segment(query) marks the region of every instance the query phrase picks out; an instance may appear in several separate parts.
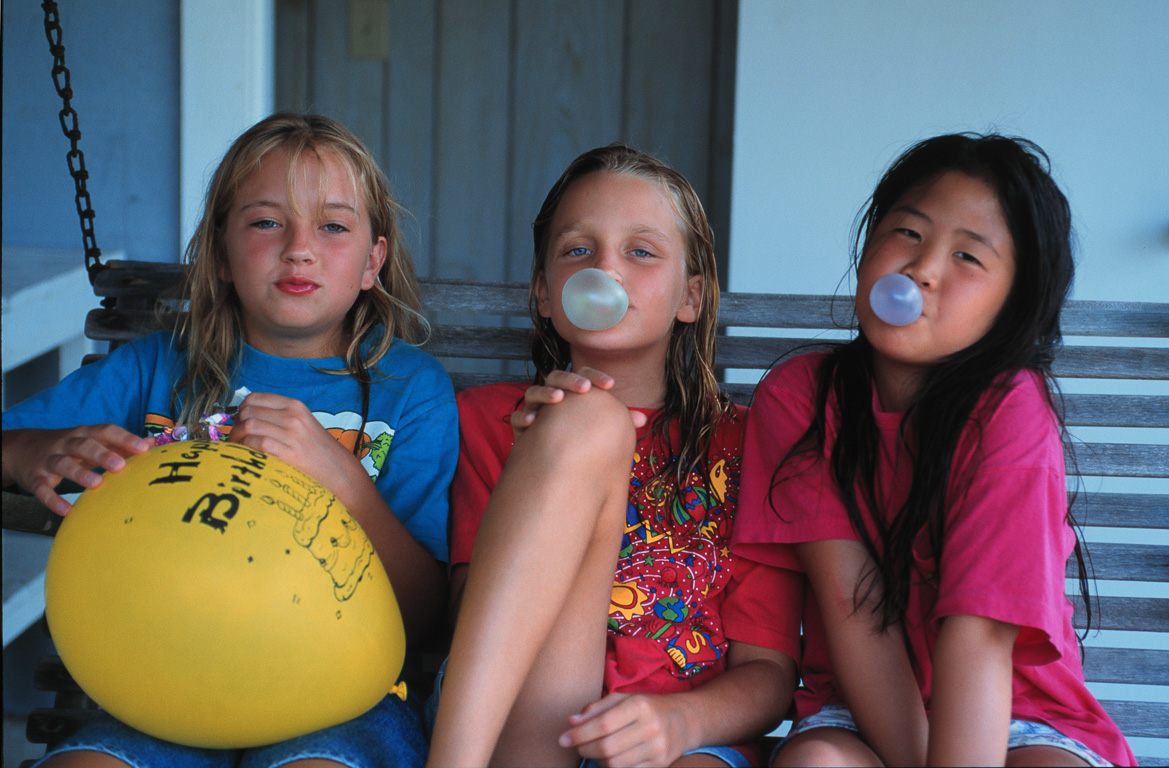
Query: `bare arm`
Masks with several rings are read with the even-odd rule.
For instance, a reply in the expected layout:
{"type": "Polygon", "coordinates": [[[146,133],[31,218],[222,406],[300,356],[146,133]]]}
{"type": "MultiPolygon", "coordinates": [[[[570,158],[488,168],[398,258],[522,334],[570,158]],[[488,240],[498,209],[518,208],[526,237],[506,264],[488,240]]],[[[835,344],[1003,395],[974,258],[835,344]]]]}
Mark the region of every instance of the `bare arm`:
{"type": "Polygon", "coordinates": [[[855,604],[859,580],[873,564],[860,542],[841,540],[828,540],[798,544],[795,551],[808,576],[824,622],[830,657],[837,681],[863,738],[886,765],[921,765],[925,763],[928,734],[925,710],[904,643],[903,631],[899,626],[881,630],[879,620],[872,610],[877,598],[873,595],[858,608],[855,604]]]}
{"type": "Polygon", "coordinates": [[[570,718],[570,728],[560,737],[561,746],[577,748],[582,756],[604,761],[606,765],[669,765],[687,751],[702,746],[739,744],[758,738],[778,725],[790,705],[798,677],[794,660],[779,651],[731,641],[728,652],[728,671],[689,692],[660,695],[636,694],[611,694],[586,707],[583,712],[570,718]]]}
{"type": "Polygon", "coordinates": [[[958,615],[944,618],[940,627],[933,658],[933,684],[928,755],[928,765],[1002,765],[1006,757],[1012,698],[1012,650],[1019,627],[980,616],[958,615]]]}

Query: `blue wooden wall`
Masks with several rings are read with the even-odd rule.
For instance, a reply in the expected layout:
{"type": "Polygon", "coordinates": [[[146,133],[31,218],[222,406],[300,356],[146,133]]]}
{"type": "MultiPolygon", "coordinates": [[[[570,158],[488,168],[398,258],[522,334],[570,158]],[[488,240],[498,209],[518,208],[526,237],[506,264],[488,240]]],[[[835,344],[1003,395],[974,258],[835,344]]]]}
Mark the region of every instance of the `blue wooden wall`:
{"type": "MultiPolygon", "coordinates": [[[[59,9],[79,126],[95,217],[96,242],[103,251],[123,250],[128,258],[165,261],[178,259],[173,243],[178,242],[179,104],[179,0],[60,0],[59,9]]],[[[57,118],[62,105],[52,84],[50,56],[39,2],[21,1],[2,3],[3,27],[3,246],[81,248],[81,232],[65,155],[70,147],[57,118]]]]}

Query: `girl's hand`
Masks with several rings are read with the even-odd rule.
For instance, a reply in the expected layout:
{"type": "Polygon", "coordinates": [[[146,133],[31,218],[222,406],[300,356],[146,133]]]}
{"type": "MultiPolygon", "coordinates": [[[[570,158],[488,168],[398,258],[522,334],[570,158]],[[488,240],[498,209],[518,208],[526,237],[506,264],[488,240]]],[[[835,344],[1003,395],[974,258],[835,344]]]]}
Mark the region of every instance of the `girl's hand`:
{"type": "Polygon", "coordinates": [[[324,480],[337,474],[347,463],[356,461],[354,455],[328,433],[301,401],[272,393],[252,392],[242,401],[234,418],[229,440],[263,452],[283,460],[325,485],[336,495],[335,484],[324,480]]]}
{"type": "MultiPolygon", "coordinates": [[[[547,376],[544,385],[532,385],[525,393],[523,406],[512,414],[510,420],[513,431],[513,439],[517,439],[535,420],[537,413],[541,407],[561,402],[567,392],[583,394],[594,386],[605,391],[611,390],[615,383],[612,377],[594,369],[583,366],[579,372],[561,371],[554,371],[547,376]]],[[[647,417],[639,411],[629,411],[636,429],[645,425],[647,417]]]]}
{"type": "Polygon", "coordinates": [[[62,480],[70,480],[87,489],[99,487],[103,477],[94,470],[99,468],[109,472],[120,472],[125,466],[125,458],[148,451],[154,444],[153,438],[141,438],[112,423],[57,430],[27,429],[5,430],[3,434],[3,486],[15,483],[31,493],[54,513],[63,516],[68,514],[73,506],[54,490],[62,480]]]}
{"type": "Polygon", "coordinates": [[[624,766],[664,766],[672,764],[688,748],[684,742],[688,730],[676,697],[665,695],[612,693],[586,707],[581,713],[570,717],[570,728],[560,736],[559,745],[576,748],[582,757],[593,759],[606,768],[624,766]]]}

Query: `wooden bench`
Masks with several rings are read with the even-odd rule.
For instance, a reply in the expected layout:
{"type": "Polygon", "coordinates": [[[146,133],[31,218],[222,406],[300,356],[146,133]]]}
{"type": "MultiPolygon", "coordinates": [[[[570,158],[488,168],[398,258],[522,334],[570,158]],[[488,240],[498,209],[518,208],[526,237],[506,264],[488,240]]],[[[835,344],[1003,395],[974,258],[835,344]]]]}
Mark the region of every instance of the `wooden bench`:
{"type": "MultiPolygon", "coordinates": [[[[1099,627],[1085,642],[1085,672],[1091,688],[1130,740],[1142,764],[1169,765],[1169,304],[1072,301],[1063,315],[1067,341],[1054,366],[1065,390],[1066,416],[1072,433],[1081,489],[1073,510],[1087,539],[1099,597],[1095,620],[1099,627]]],[[[529,328],[526,285],[442,280],[423,280],[424,302],[434,330],[425,348],[442,359],[458,388],[523,376],[529,328]]],[[[797,347],[846,337],[852,308],[849,297],[723,293],[719,320],[729,334],[720,339],[717,366],[727,379],[726,390],[737,402],[748,403],[754,385],[769,365],[797,347]]],[[[97,295],[115,298],[116,306],[91,311],[86,324],[87,337],[119,343],[155,329],[151,306],[161,290],[177,280],[179,266],[137,262],[113,262],[96,280],[97,295]]],[[[81,695],[61,667],[46,663],[38,672],[38,685],[64,689],[62,703],[75,711],[39,711],[30,718],[30,737],[43,741],[57,738],[76,718],[81,695]]],[[[4,527],[50,533],[54,525],[46,510],[5,493],[4,527]]],[[[1083,623],[1083,609],[1077,600],[1077,621],[1083,623]]],[[[1069,594],[1075,594],[1075,583],[1069,579],[1069,594]]]]}

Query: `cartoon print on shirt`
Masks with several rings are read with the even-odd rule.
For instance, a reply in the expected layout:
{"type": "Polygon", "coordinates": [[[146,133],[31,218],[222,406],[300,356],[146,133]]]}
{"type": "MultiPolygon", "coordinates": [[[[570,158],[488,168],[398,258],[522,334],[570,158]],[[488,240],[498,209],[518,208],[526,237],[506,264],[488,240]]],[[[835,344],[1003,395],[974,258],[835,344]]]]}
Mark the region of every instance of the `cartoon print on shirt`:
{"type": "MultiPolygon", "coordinates": [[[[313,411],[312,415],[329,433],[351,452],[360,445],[357,455],[370,478],[375,481],[385,467],[395,430],[385,422],[373,420],[366,421],[362,435],[357,435],[361,425],[361,415],[350,410],[335,414],[322,411],[313,411]]],[[[176,427],[174,419],[157,413],[147,413],[144,424],[144,436],[156,438],[160,444],[183,438],[183,426],[176,427]]],[[[227,416],[226,421],[215,425],[218,433],[215,437],[226,441],[231,431],[231,417],[227,416]]]]}
{"type": "Polygon", "coordinates": [[[631,472],[631,494],[611,598],[609,630],[630,637],[641,637],[658,642],[674,663],[671,673],[680,678],[690,677],[713,665],[727,651],[720,618],[703,610],[703,598],[726,587],[732,573],[729,541],[739,488],[728,468],[739,464],[739,455],[710,455],[710,463],[691,472],[678,495],[667,505],[665,491],[670,479],[652,478],[650,466],[661,466],[656,457],[651,460],[637,453],[631,472]]]}

